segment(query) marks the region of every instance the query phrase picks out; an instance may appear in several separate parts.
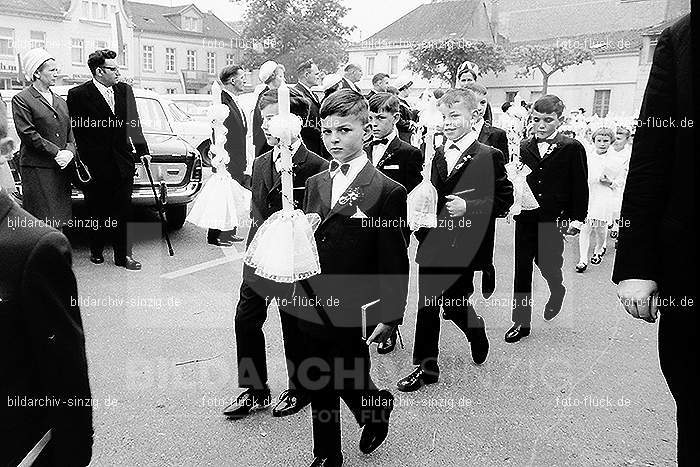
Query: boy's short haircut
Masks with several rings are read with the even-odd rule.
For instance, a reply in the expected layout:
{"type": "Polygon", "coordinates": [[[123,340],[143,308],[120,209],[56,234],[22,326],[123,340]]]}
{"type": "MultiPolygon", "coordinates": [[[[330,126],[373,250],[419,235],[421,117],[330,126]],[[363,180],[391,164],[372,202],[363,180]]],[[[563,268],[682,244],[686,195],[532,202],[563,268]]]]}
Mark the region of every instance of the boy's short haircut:
{"type": "Polygon", "coordinates": [[[593,132],[591,136],[591,140],[595,140],[596,136],[607,136],[610,140],[611,143],[615,141],[616,139],[615,132],[613,129],[605,127],[601,127],[593,132]]]}
{"type": "Polygon", "coordinates": [[[390,77],[388,74],[379,72],[381,73],[379,73],[375,74],[372,79],[372,84],[374,85],[379,82],[385,79],[390,77]]]}
{"type": "Polygon", "coordinates": [[[556,113],[557,117],[561,117],[563,113],[565,107],[563,103],[560,98],[554,95],[545,95],[536,100],[533,105],[533,109],[538,112],[547,114],[556,113]]]}
{"type": "Polygon", "coordinates": [[[628,139],[631,135],[631,131],[627,127],[620,125],[616,127],[616,133],[621,133],[625,134],[628,139]]]}
{"type": "Polygon", "coordinates": [[[481,84],[476,82],[471,82],[462,87],[473,91],[475,94],[480,95],[487,95],[488,92],[486,87],[481,84]]]}
{"type": "Polygon", "coordinates": [[[370,112],[377,113],[386,112],[392,114],[398,113],[400,110],[400,103],[398,98],[390,93],[387,92],[383,93],[378,93],[372,96],[369,100],[369,108],[370,112]]]}
{"type": "Polygon", "coordinates": [[[438,100],[438,105],[443,105],[450,107],[460,102],[465,103],[470,110],[475,110],[478,106],[478,100],[475,93],[469,89],[465,88],[456,89],[454,88],[446,91],[444,95],[438,100]]]}
{"type": "Polygon", "coordinates": [[[344,72],[348,73],[354,70],[361,71],[362,71],[361,67],[359,65],[352,63],[350,63],[346,65],[344,69],[344,72]]]}
{"type": "Polygon", "coordinates": [[[353,90],[345,88],[337,91],[331,94],[323,100],[320,111],[320,118],[324,119],[330,116],[335,115],[343,117],[350,116],[355,116],[363,125],[369,123],[369,107],[367,101],[363,95],[353,90]]]}
{"type": "MultiPolygon", "coordinates": [[[[290,89],[290,112],[299,117],[305,122],[308,118],[310,110],[310,104],[308,100],[297,91],[294,89],[290,89]]],[[[259,109],[262,111],[265,107],[278,103],[278,90],[267,90],[261,97],[259,105],[259,109]]]]}

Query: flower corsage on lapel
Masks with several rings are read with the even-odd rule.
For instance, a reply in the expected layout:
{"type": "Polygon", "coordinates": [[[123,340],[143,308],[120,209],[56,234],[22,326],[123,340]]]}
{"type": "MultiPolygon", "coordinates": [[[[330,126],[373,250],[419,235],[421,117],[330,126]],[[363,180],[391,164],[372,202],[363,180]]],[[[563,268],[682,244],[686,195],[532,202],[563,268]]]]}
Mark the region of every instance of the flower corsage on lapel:
{"type": "Polygon", "coordinates": [[[364,197],[364,193],[360,187],[355,187],[342,194],[338,201],[338,205],[343,207],[347,206],[352,207],[357,205],[364,197]]]}
{"type": "Polygon", "coordinates": [[[545,158],[551,154],[558,146],[558,144],[556,143],[550,145],[543,156],[543,158],[545,158]]]}
{"type": "Polygon", "coordinates": [[[467,155],[466,157],[457,164],[455,166],[452,170],[451,174],[453,174],[457,172],[461,167],[468,163],[473,159],[473,155],[467,155]]]}

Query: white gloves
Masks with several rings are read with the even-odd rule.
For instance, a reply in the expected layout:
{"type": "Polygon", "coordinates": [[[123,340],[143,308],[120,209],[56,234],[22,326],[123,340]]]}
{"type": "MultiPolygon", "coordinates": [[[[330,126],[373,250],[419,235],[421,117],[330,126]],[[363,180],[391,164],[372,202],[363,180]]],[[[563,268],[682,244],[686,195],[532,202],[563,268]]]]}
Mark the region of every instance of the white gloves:
{"type": "Polygon", "coordinates": [[[54,158],[57,164],[63,169],[70,163],[74,156],[72,152],[68,150],[60,150],[54,158]]]}

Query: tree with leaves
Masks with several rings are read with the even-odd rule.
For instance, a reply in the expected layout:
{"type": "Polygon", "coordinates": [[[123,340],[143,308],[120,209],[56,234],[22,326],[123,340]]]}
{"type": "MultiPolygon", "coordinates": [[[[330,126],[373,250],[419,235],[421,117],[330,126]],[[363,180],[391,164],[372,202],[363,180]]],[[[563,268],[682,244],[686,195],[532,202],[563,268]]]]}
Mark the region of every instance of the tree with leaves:
{"type": "Polygon", "coordinates": [[[274,60],[284,65],[287,71],[286,75],[290,81],[294,80],[296,67],[307,59],[314,59],[321,69],[330,72],[335,72],[338,66],[347,59],[346,46],[346,38],[355,28],[342,25],[342,21],[349,10],[338,0],[248,0],[246,6],[244,36],[247,43],[256,43],[262,45],[257,48],[248,48],[244,54],[244,66],[255,69],[268,60],[274,60]]]}
{"type": "Polygon", "coordinates": [[[516,71],[515,77],[529,77],[536,70],[542,74],[542,95],[547,94],[548,84],[550,76],[559,71],[563,71],[568,67],[581,64],[587,61],[595,63],[593,56],[590,50],[586,48],[567,47],[560,45],[547,46],[543,45],[525,45],[514,47],[510,53],[510,62],[521,68],[516,71]]]}
{"type": "Polygon", "coordinates": [[[433,41],[425,41],[414,45],[409,53],[410,57],[407,69],[417,72],[424,78],[429,80],[435,77],[440,78],[450,86],[454,86],[457,79],[457,72],[461,64],[466,61],[470,61],[478,65],[480,75],[490,72],[498,73],[505,70],[506,56],[504,51],[501,47],[479,41],[448,40],[439,42],[433,41]]]}

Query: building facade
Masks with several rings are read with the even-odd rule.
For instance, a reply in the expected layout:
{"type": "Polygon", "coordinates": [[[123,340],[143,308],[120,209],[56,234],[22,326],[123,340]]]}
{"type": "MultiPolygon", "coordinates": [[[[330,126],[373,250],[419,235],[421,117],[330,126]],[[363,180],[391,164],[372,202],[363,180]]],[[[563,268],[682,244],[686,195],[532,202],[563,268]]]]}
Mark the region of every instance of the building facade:
{"type": "Polygon", "coordinates": [[[107,48],[117,51],[121,74],[136,86],[162,93],[208,92],[211,83],[220,69],[227,64],[239,62],[243,52],[243,45],[239,35],[211,12],[203,12],[193,5],[171,7],[118,0],[0,0],[0,89],[20,88],[25,85],[21,70],[20,54],[34,47],[43,47],[55,56],[61,71],[58,84],[70,84],[82,82],[92,78],[86,62],[90,53],[96,49],[107,48]]]}
{"type": "MultiPolygon", "coordinates": [[[[495,42],[506,49],[525,44],[556,45],[587,48],[592,52],[594,60],[556,72],[548,80],[548,93],[560,95],[569,109],[583,107],[589,115],[636,116],[648,77],[659,25],[672,23],[674,19],[690,11],[690,2],[686,0],[596,0],[584,2],[568,0],[434,0],[419,7],[362,42],[354,44],[348,49],[349,61],[362,66],[366,76],[360,84],[367,90],[372,86],[368,81],[373,73],[384,72],[394,76],[411,75],[414,81],[414,94],[426,88],[447,87],[451,84],[438,81],[428,82],[406,70],[413,44],[426,40],[462,39],[495,42]]],[[[517,66],[509,65],[500,74],[486,74],[478,79],[489,89],[489,98],[494,109],[518,95],[527,102],[532,102],[542,94],[542,75],[537,71],[526,77],[516,77],[517,66]]]]}

